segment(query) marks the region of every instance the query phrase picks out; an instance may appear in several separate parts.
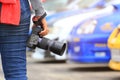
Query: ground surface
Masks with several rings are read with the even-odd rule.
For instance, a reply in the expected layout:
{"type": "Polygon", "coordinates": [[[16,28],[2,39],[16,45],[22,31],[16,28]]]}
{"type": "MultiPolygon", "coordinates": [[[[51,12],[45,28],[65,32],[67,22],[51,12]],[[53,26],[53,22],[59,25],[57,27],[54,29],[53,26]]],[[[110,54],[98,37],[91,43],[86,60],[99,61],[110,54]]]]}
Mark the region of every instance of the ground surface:
{"type": "MultiPolygon", "coordinates": [[[[80,64],[68,62],[67,63],[57,62],[49,62],[51,61],[47,62],[48,61],[44,62],[39,62],[34,60],[29,56],[27,57],[28,63],[28,67],[27,65],[28,70],[28,74],[29,80],[120,80],[120,72],[116,71],[114,71],[110,70],[107,66],[107,64],[80,64]]],[[[3,74],[1,68],[0,70],[0,80],[4,80],[3,78],[3,74]]]]}

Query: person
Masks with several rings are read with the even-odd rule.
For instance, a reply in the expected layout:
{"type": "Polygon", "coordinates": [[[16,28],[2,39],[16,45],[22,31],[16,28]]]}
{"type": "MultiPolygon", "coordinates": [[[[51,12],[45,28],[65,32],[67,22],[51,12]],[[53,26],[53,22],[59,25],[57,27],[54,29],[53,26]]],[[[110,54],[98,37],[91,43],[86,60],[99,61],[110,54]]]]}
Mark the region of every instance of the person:
{"type": "MultiPolygon", "coordinates": [[[[0,52],[1,54],[2,66],[4,74],[5,80],[25,80],[29,79],[27,77],[26,58],[26,42],[28,38],[29,29],[30,23],[31,12],[30,11],[29,1],[27,0],[0,0],[0,52]]],[[[41,3],[40,0],[30,0],[33,7],[34,10],[35,8],[35,14],[36,12],[35,18],[36,20],[40,18],[45,12],[44,8],[43,8],[41,3]]],[[[47,34],[48,34],[48,29],[47,25],[46,20],[44,17],[41,22],[42,22],[43,26],[43,31],[39,34],[43,36],[47,34]]]]}

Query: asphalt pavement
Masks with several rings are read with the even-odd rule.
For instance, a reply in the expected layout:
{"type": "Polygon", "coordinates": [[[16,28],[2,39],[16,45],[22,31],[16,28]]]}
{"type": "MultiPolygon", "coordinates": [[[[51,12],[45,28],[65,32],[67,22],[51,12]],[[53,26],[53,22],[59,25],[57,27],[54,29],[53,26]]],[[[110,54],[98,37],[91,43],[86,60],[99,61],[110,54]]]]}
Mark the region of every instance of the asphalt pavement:
{"type": "Polygon", "coordinates": [[[29,61],[28,59],[28,74],[29,80],[120,80],[120,72],[116,71],[114,71],[108,68],[107,64],[89,64],[73,63],[69,62],[65,63],[59,61],[53,62],[47,61],[49,62],[45,61],[47,62],[42,61],[44,62],[36,62],[32,60],[33,61],[29,61]]]}
{"type": "MultiPolygon", "coordinates": [[[[118,71],[114,71],[108,68],[110,67],[106,66],[108,65],[103,63],[99,64],[89,64],[75,63],[68,61],[69,62],[59,61],[39,61],[33,60],[30,56],[29,54],[27,57],[27,62],[28,66],[27,64],[28,72],[28,80],[120,80],[120,72],[118,71]]],[[[3,76],[2,67],[0,70],[0,80],[4,80],[3,76]]]]}

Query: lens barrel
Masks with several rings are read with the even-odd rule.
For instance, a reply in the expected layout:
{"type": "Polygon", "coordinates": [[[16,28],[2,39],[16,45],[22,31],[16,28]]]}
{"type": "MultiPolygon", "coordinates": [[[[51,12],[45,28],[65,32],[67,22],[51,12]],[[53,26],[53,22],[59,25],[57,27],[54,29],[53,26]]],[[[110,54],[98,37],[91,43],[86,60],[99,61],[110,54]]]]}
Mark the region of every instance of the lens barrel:
{"type": "Polygon", "coordinates": [[[61,42],[56,41],[48,39],[49,38],[42,37],[44,38],[40,38],[43,39],[39,42],[38,43],[37,47],[47,50],[49,50],[54,53],[58,55],[63,55],[64,52],[66,48],[66,44],[61,42]]]}

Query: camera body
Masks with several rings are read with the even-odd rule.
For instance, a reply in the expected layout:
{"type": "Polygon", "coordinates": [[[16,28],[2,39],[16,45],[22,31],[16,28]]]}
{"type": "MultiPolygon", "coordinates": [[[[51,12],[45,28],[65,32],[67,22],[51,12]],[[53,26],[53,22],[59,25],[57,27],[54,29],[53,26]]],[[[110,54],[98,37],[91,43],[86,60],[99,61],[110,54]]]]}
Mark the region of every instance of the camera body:
{"type": "Polygon", "coordinates": [[[66,43],[55,41],[57,40],[51,40],[47,38],[41,36],[38,34],[42,31],[42,27],[39,25],[35,27],[33,27],[32,32],[28,39],[27,44],[28,47],[34,49],[37,47],[45,50],[48,50],[58,55],[63,55],[64,52],[66,48],[66,43]]]}

